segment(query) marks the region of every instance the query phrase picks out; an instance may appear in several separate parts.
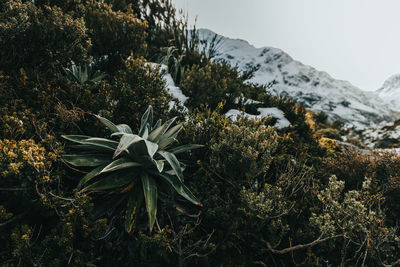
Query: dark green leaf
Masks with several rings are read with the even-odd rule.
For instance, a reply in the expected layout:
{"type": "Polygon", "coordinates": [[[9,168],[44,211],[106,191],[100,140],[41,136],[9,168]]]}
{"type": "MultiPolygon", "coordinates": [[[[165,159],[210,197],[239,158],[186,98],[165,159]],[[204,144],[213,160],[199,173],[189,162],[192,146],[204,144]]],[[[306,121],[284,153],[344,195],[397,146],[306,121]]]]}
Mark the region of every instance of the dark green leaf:
{"type": "Polygon", "coordinates": [[[155,180],[150,175],[149,177],[147,173],[142,173],[141,176],[142,183],[143,187],[143,191],[146,205],[146,209],[148,213],[149,221],[149,226],[151,232],[156,218],[157,210],[157,186],[155,180]]]}
{"type": "Polygon", "coordinates": [[[166,132],[176,119],[178,117],[175,117],[171,119],[167,121],[166,121],[164,125],[165,125],[164,131],[162,132],[163,136],[166,132]]]}
{"type": "Polygon", "coordinates": [[[104,164],[109,163],[111,160],[111,156],[99,154],[83,154],[79,155],[63,155],[63,159],[68,163],[74,166],[83,167],[95,167],[104,164]]]}
{"type": "Polygon", "coordinates": [[[157,143],[160,138],[165,127],[165,124],[161,126],[156,129],[150,133],[147,139],[148,140],[152,142],[157,143]]]}
{"type": "Polygon", "coordinates": [[[141,125],[139,133],[139,136],[143,136],[144,133],[146,128],[149,127],[146,125],[153,125],[153,110],[151,105],[147,108],[146,112],[142,115],[141,121],[141,125]]]}
{"type": "Polygon", "coordinates": [[[185,145],[173,148],[168,151],[169,152],[175,154],[181,153],[184,152],[191,150],[200,148],[204,147],[204,145],[192,144],[188,144],[190,145],[185,145]]]}
{"type": "Polygon", "coordinates": [[[127,205],[127,208],[125,218],[125,229],[127,233],[132,233],[135,229],[136,222],[137,216],[138,211],[143,202],[143,193],[140,186],[134,186],[134,188],[130,194],[127,205]]]}
{"type": "Polygon", "coordinates": [[[124,134],[121,138],[117,148],[114,153],[113,158],[117,157],[122,151],[127,150],[128,147],[132,145],[132,144],[144,139],[140,137],[140,136],[132,134],[124,134]]]}
{"type": "Polygon", "coordinates": [[[152,159],[154,155],[157,151],[158,149],[158,145],[154,143],[144,139],[141,140],[132,144],[129,149],[129,153],[134,156],[148,156],[152,159]]]}
{"type": "Polygon", "coordinates": [[[156,129],[161,126],[162,122],[162,121],[160,118],[152,128],[152,130],[156,129]]]}
{"type": "Polygon", "coordinates": [[[163,173],[153,173],[163,178],[174,188],[177,193],[194,204],[196,205],[200,205],[201,207],[201,203],[199,201],[183,183],[175,176],[170,175],[163,173]]]}
{"type": "Polygon", "coordinates": [[[163,138],[176,138],[176,137],[182,128],[183,128],[182,125],[177,125],[173,127],[164,134],[163,138]]]}
{"type": "Polygon", "coordinates": [[[176,141],[178,141],[174,138],[162,138],[162,140],[158,143],[159,145],[159,149],[162,150],[163,150],[171,144],[176,141]]]}
{"type": "Polygon", "coordinates": [[[78,143],[82,144],[88,139],[93,137],[81,135],[61,135],[61,137],[67,140],[78,143]]]}
{"type": "Polygon", "coordinates": [[[114,171],[123,169],[136,167],[141,166],[141,164],[136,162],[133,162],[132,160],[125,158],[121,158],[114,161],[105,167],[104,168],[101,172],[102,173],[114,171]]]}
{"type": "Polygon", "coordinates": [[[107,128],[111,130],[112,133],[118,132],[119,130],[117,126],[113,123],[107,119],[102,117],[98,115],[95,115],[95,117],[101,121],[107,128]]]}
{"type": "Polygon", "coordinates": [[[153,161],[157,168],[160,173],[163,171],[164,165],[164,161],[162,160],[153,160],[153,161]]]}
{"type": "Polygon", "coordinates": [[[122,187],[128,184],[135,179],[136,175],[136,174],[129,172],[131,173],[125,173],[123,174],[119,173],[115,173],[111,174],[92,184],[84,188],[82,191],[97,191],[108,190],[122,187]]]}
{"type": "Polygon", "coordinates": [[[77,186],[78,190],[80,190],[84,184],[85,184],[91,180],[93,178],[100,174],[103,169],[106,165],[105,164],[100,166],[99,166],[91,171],[92,172],[87,173],[80,181],[77,186]]]}
{"type": "Polygon", "coordinates": [[[164,151],[159,151],[158,153],[164,158],[165,158],[172,168],[177,176],[182,182],[183,180],[183,176],[180,164],[178,160],[175,156],[174,154],[164,151]]]}
{"type": "Polygon", "coordinates": [[[121,124],[117,125],[117,127],[119,131],[119,132],[131,134],[133,133],[131,129],[128,125],[124,124],[121,124]]]}

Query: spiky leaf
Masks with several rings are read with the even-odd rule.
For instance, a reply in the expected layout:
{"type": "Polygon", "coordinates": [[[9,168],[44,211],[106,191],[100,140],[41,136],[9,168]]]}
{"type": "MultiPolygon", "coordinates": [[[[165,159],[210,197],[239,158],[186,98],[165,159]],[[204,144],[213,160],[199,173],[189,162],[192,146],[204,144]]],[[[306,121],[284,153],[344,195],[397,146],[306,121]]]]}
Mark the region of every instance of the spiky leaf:
{"type": "Polygon", "coordinates": [[[123,158],[115,160],[105,167],[104,168],[101,172],[101,173],[110,172],[114,171],[119,170],[136,167],[141,166],[141,164],[136,162],[134,162],[131,160],[126,158],[123,158]]]}
{"type": "Polygon", "coordinates": [[[173,127],[164,134],[163,138],[176,138],[176,137],[180,131],[183,127],[182,125],[177,125],[173,127]]]}
{"type": "Polygon", "coordinates": [[[166,126],[165,124],[161,126],[152,131],[149,135],[147,139],[152,142],[157,143],[162,135],[162,133],[164,130],[166,126]]]}
{"type": "Polygon", "coordinates": [[[95,117],[101,121],[112,133],[118,132],[119,130],[117,126],[113,123],[107,119],[102,117],[98,115],[95,115],[95,117]]]}
{"type": "Polygon", "coordinates": [[[143,193],[140,186],[134,186],[133,192],[131,192],[131,193],[128,200],[126,213],[125,218],[125,229],[127,233],[130,233],[134,231],[136,224],[136,219],[138,211],[141,206],[143,202],[143,193]]]}
{"type": "Polygon", "coordinates": [[[196,205],[201,205],[200,201],[195,197],[192,193],[176,176],[170,175],[163,173],[153,173],[161,177],[171,185],[179,195],[180,195],[191,202],[196,205]]]}
{"type": "Polygon", "coordinates": [[[120,124],[118,125],[117,126],[117,127],[119,131],[120,132],[124,133],[131,134],[133,133],[131,129],[128,125],[124,124],[120,124]]]}
{"type": "Polygon", "coordinates": [[[81,167],[95,167],[110,162],[111,158],[109,155],[99,154],[76,154],[74,155],[64,155],[63,158],[66,162],[74,166],[81,167]]]}
{"type": "Polygon", "coordinates": [[[168,151],[169,152],[175,154],[177,154],[182,153],[187,151],[204,147],[204,145],[192,144],[188,144],[190,145],[185,145],[173,148],[168,151]]]}
{"type": "Polygon", "coordinates": [[[84,184],[85,184],[95,177],[99,175],[106,165],[107,164],[103,164],[94,169],[90,172],[85,175],[80,181],[77,186],[78,190],[80,190],[84,184]]]}
{"type": "Polygon", "coordinates": [[[128,147],[132,145],[132,144],[144,139],[140,137],[140,136],[132,134],[124,134],[121,138],[117,148],[114,153],[113,158],[117,157],[120,154],[124,151],[128,149],[128,147]]]}
{"type": "Polygon", "coordinates": [[[183,181],[183,176],[180,164],[178,160],[175,156],[175,155],[166,151],[161,151],[157,152],[165,159],[167,160],[167,161],[170,165],[179,179],[182,181],[183,181]]]}
{"type": "Polygon", "coordinates": [[[149,226],[151,232],[156,218],[157,210],[157,186],[155,180],[150,176],[146,173],[144,171],[141,175],[141,179],[143,187],[143,191],[145,200],[146,208],[148,214],[149,220],[149,226]]]}
{"type": "Polygon", "coordinates": [[[135,179],[135,175],[131,173],[123,173],[125,174],[117,173],[113,173],[94,183],[82,189],[83,192],[88,191],[96,191],[109,190],[119,188],[124,186],[128,184],[133,180],[135,179]]]}
{"type": "Polygon", "coordinates": [[[139,133],[139,136],[143,136],[144,133],[146,128],[148,128],[148,125],[153,125],[153,110],[151,104],[147,109],[145,113],[143,115],[141,119],[141,125],[139,133]]]}

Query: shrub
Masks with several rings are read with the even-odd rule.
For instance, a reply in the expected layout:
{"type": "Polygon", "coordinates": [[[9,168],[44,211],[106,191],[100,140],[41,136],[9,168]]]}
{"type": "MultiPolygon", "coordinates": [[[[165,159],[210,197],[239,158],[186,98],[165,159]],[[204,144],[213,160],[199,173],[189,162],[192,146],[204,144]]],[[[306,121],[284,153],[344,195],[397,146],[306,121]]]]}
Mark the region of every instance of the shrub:
{"type": "Polygon", "coordinates": [[[43,70],[57,66],[68,64],[71,60],[78,62],[84,60],[91,45],[85,24],[82,19],[74,19],[70,15],[63,13],[61,8],[45,6],[41,8],[36,6],[29,1],[23,3],[18,0],[10,0],[5,4],[0,14],[0,45],[2,48],[0,52],[0,69],[9,71],[24,68],[40,68],[43,70]]]}
{"type": "Polygon", "coordinates": [[[276,151],[278,143],[278,137],[273,127],[266,127],[261,123],[256,121],[243,118],[236,124],[227,125],[219,132],[219,136],[212,140],[210,147],[211,151],[210,160],[210,168],[211,168],[233,182],[240,187],[244,186],[249,189],[257,183],[263,184],[267,178],[266,176],[272,160],[272,156],[276,151]]]}
{"type": "Polygon", "coordinates": [[[89,31],[89,36],[93,45],[90,53],[96,58],[104,58],[105,55],[108,62],[108,70],[113,71],[117,66],[122,64],[121,59],[125,60],[132,53],[136,58],[144,55],[146,45],[145,43],[146,35],[145,31],[147,26],[146,23],[137,18],[129,5],[125,12],[113,10],[111,5],[100,3],[93,1],[85,8],[84,20],[89,31]]]}
{"type": "Polygon", "coordinates": [[[245,75],[241,75],[236,69],[232,68],[226,63],[215,63],[211,62],[203,67],[198,65],[194,65],[188,70],[180,84],[180,87],[184,94],[189,97],[188,101],[185,103],[192,108],[197,108],[206,103],[211,109],[215,109],[220,102],[225,102],[224,111],[226,111],[236,106],[235,105],[236,99],[242,96],[249,97],[249,98],[257,96],[256,92],[260,93],[264,90],[260,87],[253,86],[245,83],[248,77],[245,75]]]}
{"type": "Polygon", "coordinates": [[[110,119],[115,121],[118,120],[123,121],[134,129],[138,129],[140,125],[140,114],[143,114],[149,105],[154,106],[154,112],[162,119],[166,119],[169,115],[169,103],[172,98],[165,89],[165,83],[161,75],[160,69],[146,62],[142,57],[138,59],[131,59],[125,64],[125,68],[119,71],[112,77],[99,87],[99,90],[103,91],[107,98],[108,103],[101,108],[109,113],[102,116],[111,116],[110,119]]]}

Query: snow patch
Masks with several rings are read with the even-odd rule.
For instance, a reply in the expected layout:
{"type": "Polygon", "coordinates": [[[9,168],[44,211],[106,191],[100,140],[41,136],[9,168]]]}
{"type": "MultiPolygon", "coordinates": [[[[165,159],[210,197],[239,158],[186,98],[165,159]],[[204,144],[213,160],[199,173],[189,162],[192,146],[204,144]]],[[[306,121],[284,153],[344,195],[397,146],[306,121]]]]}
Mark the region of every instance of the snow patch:
{"type": "Polygon", "coordinates": [[[225,115],[230,118],[234,121],[236,121],[238,116],[241,115],[245,116],[251,119],[262,119],[266,117],[272,117],[277,118],[277,122],[276,122],[275,126],[280,129],[287,127],[291,125],[289,121],[285,118],[284,113],[284,112],[279,109],[275,107],[271,107],[273,108],[259,108],[257,109],[260,114],[261,115],[254,115],[243,112],[236,109],[232,109],[228,111],[225,115]]]}

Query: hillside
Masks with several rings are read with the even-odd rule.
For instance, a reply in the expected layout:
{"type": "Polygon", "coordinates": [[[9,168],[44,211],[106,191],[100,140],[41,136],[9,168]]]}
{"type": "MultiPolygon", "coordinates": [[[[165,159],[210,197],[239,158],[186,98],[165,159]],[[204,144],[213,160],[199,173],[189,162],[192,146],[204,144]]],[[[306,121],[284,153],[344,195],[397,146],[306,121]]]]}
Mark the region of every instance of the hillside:
{"type": "MultiPolygon", "coordinates": [[[[218,35],[219,44],[216,46],[217,56],[213,59],[218,60],[224,60],[233,66],[237,66],[241,71],[256,69],[254,76],[248,81],[258,84],[269,84],[269,91],[273,94],[287,96],[301,103],[306,107],[316,112],[324,111],[328,115],[331,120],[341,120],[346,123],[348,127],[354,126],[361,129],[379,124],[385,121],[389,122],[394,120],[400,113],[400,104],[397,109],[392,106],[388,107],[384,100],[389,99],[393,99],[393,95],[388,93],[394,85],[392,80],[388,89],[389,81],[377,94],[374,92],[366,92],[354,86],[349,82],[335,79],[325,72],[317,70],[300,62],[295,60],[282,50],[270,47],[256,48],[243,40],[229,38],[218,35]]],[[[200,39],[210,42],[214,38],[215,33],[209,30],[203,29],[199,31],[200,39]]]]}
{"type": "MultiPolygon", "coordinates": [[[[343,119],[348,124],[366,128],[383,120],[392,121],[394,112],[372,97],[349,84],[295,61],[282,51],[272,48],[256,49],[244,41],[225,38],[216,51],[203,49],[194,29],[188,27],[185,19],[180,17],[170,0],[89,0],[38,0],[32,1],[0,0],[0,218],[0,266],[41,266],[45,267],[82,266],[149,266],[153,267],[216,266],[246,267],[251,266],[394,266],[400,262],[400,155],[390,151],[363,149],[360,140],[351,140],[341,122],[327,120],[343,119]],[[250,82],[251,73],[246,70],[258,68],[250,82]],[[232,67],[224,58],[239,68],[232,67]]],[[[391,132],[382,148],[398,137],[399,121],[395,121],[381,131],[391,132]]],[[[208,38],[213,33],[203,30],[203,35],[208,38]]]]}

